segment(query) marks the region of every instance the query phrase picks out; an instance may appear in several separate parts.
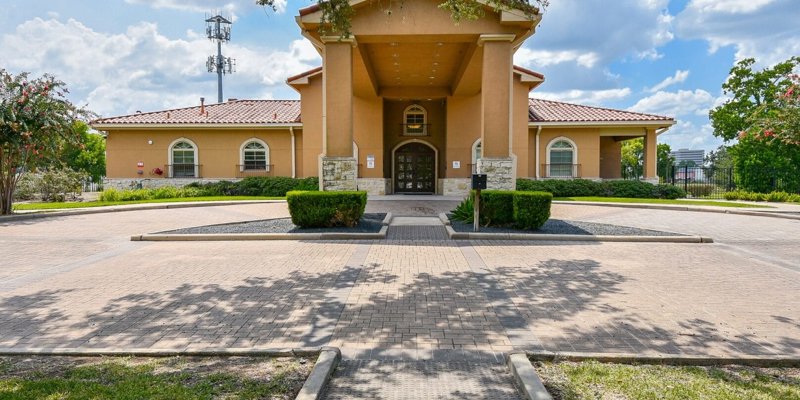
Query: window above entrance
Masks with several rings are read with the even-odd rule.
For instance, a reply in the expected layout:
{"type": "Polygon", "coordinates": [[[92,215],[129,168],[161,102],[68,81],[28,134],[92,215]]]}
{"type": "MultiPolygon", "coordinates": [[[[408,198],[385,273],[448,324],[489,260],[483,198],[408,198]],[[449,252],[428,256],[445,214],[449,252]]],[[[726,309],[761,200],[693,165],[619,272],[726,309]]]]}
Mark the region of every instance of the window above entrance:
{"type": "Polygon", "coordinates": [[[403,136],[427,136],[427,111],[422,106],[416,105],[411,105],[404,110],[403,136]]]}

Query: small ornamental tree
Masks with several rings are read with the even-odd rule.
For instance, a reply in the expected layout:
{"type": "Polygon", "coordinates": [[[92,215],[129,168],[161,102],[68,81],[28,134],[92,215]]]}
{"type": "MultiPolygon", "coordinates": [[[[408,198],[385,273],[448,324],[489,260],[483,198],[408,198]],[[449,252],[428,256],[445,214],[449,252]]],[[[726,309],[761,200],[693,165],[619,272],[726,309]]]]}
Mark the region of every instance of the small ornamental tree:
{"type": "Polygon", "coordinates": [[[755,111],[750,119],[752,125],[750,132],[756,137],[766,140],[777,140],[791,146],[800,146],[800,74],[788,74],[786,78],[787,85],[786,89],[777,95],[771,107],[761,106],[755,111]]]}
{"type": "MultiPolygon", "coordinates": [[[[317,3],[322,13],[320,22],[322,26],[322,31],[326,33],[334,33],[344,37],[350,37],[351,21],[355,12],[352,7],[349,0],[318,0],[317,3]]],[[[442,0],[438,7],[450,12],[452,18],[456,23],[463,20],[476,20],[484,15],[484,4],[474,0],[442,0]]],[[[515,9],[523,12],[532,19],[539,15],[549,4],[549,0],[487,0],[485,3],[497,10],[508,10],[515,9]]],[[[256,0],[256,4],[271,8],[276,11],[276,0],[256,0]]]]}
{"type": "Polygon", "coordinates": [[[22,73],[15,76],[4,70],[0,70],[0,215],[11,214],[13,195],[17,184],[24,173],[41,165],[50,164],[57,158],[64,146],[70,144],[79,145],[81,136],[75,129],[76,121],[89,117],[89,112],[74,105],[64,97],[68,92],[64,83],[49,75],[30,80],[28,73],[22,73]]]}

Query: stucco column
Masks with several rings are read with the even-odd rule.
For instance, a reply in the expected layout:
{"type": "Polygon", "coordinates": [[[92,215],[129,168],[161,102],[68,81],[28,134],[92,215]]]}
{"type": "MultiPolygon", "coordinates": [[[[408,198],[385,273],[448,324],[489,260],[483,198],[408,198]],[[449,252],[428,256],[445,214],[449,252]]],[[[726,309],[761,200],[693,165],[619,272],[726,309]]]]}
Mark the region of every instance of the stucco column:
{"type": "Polygon", "coordinates": [[[646,130],[646,134],[644,138],[644,164],[643,179],[650,181],[658,181],[657,168],[657,137],[655,129],[648,128],[646,130]]]}
{"type": "Polygon", "coordinates": [[[353,156],[353,65],[352,65],[354,38],[342,38],[338,37],[323,37],[324,46],[323,63],[323,110],[322,114],[323,122],[323,154],[320,161],[320,190],[356,190],[357,162],[353,156]]]}
{"type": "Polygon", "coordinates": [[[512,34],[489,34],[480,36],[478,45],[483,47],[481,94],[482,122],[481,132],[482,156],[478,161],[478,172],[487,174],[487,184],[490,189],[502,189],[511,190],[515,189],[516,164],[511,150],[512,140],[512,121],[513,99],[512,95],[513,71],[513,55],[512,42],[516,36],[512,34]]]}

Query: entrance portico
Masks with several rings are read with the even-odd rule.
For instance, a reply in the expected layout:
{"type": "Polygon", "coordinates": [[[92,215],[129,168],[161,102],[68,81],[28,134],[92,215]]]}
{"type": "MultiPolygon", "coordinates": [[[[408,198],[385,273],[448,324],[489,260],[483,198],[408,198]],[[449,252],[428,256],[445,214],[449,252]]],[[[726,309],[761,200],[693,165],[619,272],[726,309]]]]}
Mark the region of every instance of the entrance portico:
{"type": "Polygon", "coordinates": [[[499,12],[487,7],[485,17],[455,25],[447,11],[439,9],[434,1],[403,2],[402,7],[388,8],[372,1],[353,1],[354,14],[350,38],[320,34],[320,11],[316,5],[302,10],[297,20],[304,33],[321,54],[324,63],[321,70],[291,78],[288,82],[301,93],[304,136],[308,138],[320,130],[321,142],[304,144],[303,155],[304,170],[311,171],[315,162],[322,190],[351,190],[368,188],[375,193],[399,193],[407,190],[443,193],[446,187],[463,184],[474,169],[489,175],[490,188],[514,189],[517,163],[528,161],[528,91],[543,81],[539,75],[513,68],[513,53],[532,32],[539,21],[514,10],[499,12]],[[482,154],[473,167],[472,145],[479,138],[482,144],[482,154]],[[433,149],[433,168],[431,172],[430,154],[424,149],[433,149]],[[358,159],[353,152],[353,141],[359,147],[358,159]],[[420,146],[397,147],[406,141],[420,146]],[[432,175],[435,181],[432,185],[421,180],[430,180],[432,175]]]}

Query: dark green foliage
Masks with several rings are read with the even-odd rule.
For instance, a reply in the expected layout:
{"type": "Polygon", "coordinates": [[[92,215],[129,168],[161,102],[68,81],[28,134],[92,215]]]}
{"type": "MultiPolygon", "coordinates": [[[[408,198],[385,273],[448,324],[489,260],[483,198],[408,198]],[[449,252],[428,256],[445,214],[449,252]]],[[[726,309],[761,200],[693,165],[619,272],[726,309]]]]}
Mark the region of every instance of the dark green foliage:
{"type": "Polygon", "coordinates": [[[513,196],[513,216],[516,227],[523,229],[537,229],[544,225],[550,217],[550,210],[553,197],[551,193],[543,192],[516,192],[513,196]]]}
{"type": "Polygon", "coordinates": [[[562,180],[533,180],[521,178],[517,180],[517,191],[539,191],[552,193],[553,197],[616,197],[639,198],[660,198],[673,199],[685,197],[684,191],[679,188],[666,185],[654,185],[648,182],[633,180],[619,180],[599,182],[584,179],[562,180]]]}
{"type": "Polygon", "coordinates": [[[603,189],[606,197],[644,198],[652,198],[656,196],[654,192],[654,185],[647,182],[635,180],[616,180],[612,181],[606,181],[602,182],[603,189]]]}
{"type": "Polygon", "coordinates": [[[481,219],[481,225],[502,225],[510,223],[514,221],[513,216],[513,201],[514,191],[490,190],[484,190],[481,193],[480,205],[481,219]]]}
{"type": "Polygon", "coordinates": [[[533,180],[522,178],[517,179],[517,191],[540,191],[552,193],[554,197],[578,197],[601,196],[605,196],[602,185],[598,182],[582,179],[562,180],[558,179],[546,180],[533,180]]]}
{"type": "Polygon", "coordinates": [[[462,201],[451,213],[453,219],[467,223],[474,223],[474,201],[472,196],[469,196],[462,201]]]}
{"type": "Polygon", "coordinates": [[[328,227],[341,226],[350,227],[355,226],[363,215],[367,201],[367,193],[363,191],[341,192],[297,191],[291,191],[286,194],[288,205],[293,224],[302,227],[328,227]]]}
{"type": "Polygon", "coordinates": [[[657,184],[654,189],[654,197],[661,199],[670,199],[672,200],[686,197],[686,193],[684,190],[677,186],[666,184],[657,184]]]}
{"type": "Polygon", "coordinates": [[[288,191],[313,191],[318,190],[318,177],[300,178],[278,177],[248,177],[238,182],[224,181],[203,184],[199,183],[193,183],[186,186],[201,189],[203,196],[258,196],[281,197],[285,196],[288,191]]]}

